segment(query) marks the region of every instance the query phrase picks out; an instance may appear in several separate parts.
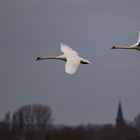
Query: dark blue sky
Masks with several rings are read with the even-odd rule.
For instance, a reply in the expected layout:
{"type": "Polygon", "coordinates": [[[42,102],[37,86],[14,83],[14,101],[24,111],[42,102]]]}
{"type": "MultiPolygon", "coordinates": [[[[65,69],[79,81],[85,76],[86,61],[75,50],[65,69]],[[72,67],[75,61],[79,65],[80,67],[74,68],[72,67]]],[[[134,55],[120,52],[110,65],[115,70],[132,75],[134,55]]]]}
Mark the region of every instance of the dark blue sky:
{"type": "Polygon", "coordinates": [[[140,69],[140,52],[133,50],[110,50],[112,45],[119,44],[130,45],[137,41],[138,36],[138,32],[140,29],[140,8],[139,10],[140,0],[68,0],[0,0],[0,63],[1,67],[0,74],[0,117],[2,117],[7,110],[13,111],[25,104],[38,103],[48,104],[51,106],[53,115],[55,118],[55,123],[74,124],[72,125],[91,123],[114,123],[116,115],[118,101],[121,97],[124,113],[124,117],[128,120],[132,121],[137,114],[140,113],[139,103],[140,95],[140,91],[139,87],[140,79],[139,73],[140,69]],[[66,43],[78,52],[81,56],[90,60],[93,64],[80,66],[76,74],[71,76],[64,73],[64,63],[60,61],[44,61],[39,63],[35,61],[36,56],[41,55],[57,55],[61,54],[60,49],[60,42],[66,43]]]}

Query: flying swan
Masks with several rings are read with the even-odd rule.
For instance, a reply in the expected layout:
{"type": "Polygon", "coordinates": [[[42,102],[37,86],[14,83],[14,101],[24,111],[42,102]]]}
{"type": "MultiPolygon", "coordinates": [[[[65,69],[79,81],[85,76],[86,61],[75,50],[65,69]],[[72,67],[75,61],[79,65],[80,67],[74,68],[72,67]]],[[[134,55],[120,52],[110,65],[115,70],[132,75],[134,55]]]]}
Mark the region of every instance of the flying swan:
{"type": "Polygon", "coordinates": [[[112,49],[134,49],[138,51],[140,51],[140,32],[139,30],[139,35],[137,43],[134,44],[130,46],[113,46],[112,49]]]}
{"type": "Polygon", "coordinates": [[[38,60],[42,60],[51,59],[55,59],[62,60],[66,62],[65,67],[65,72],[69,74],[73,74],[77,71],[77,67],[78,68],[80,64],[90,64],[91,62],[87,60],[80,57],[77,52],[67,45],[63,43],[60,43],[61,50],[63,53],[62,55],[58,56],[39,56],[35,59],[38,60]]]}

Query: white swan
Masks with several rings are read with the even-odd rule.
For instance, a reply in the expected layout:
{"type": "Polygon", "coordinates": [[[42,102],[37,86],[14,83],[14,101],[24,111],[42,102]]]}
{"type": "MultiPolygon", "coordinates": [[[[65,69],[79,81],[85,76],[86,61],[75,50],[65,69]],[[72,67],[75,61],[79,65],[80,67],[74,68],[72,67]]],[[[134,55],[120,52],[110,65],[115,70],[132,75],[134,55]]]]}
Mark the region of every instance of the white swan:
{"type": "Polygon", "coordinates": [[[69,74],[74,74],[77,70],[78,67],[80,63],[83,64],[90,64],[91,62],[78,56],[78,53],[67,45],[62,43],[60,43],[61,50],[63,53],[62,55],[58,56],[43,56],[45,57],[41,56],[37,57],[36,60],[40,60],[51,59],[56,59],[66,61],[65,68],[65,72],[69,74]]]}
{"type": "Polygon", "coordinates": [[[137,43],[134,44],[130,46],[113,46],[112,49],[134,49],[138,51],[140,51],[140,32],[139,30],[139,35],[137,43]]]}

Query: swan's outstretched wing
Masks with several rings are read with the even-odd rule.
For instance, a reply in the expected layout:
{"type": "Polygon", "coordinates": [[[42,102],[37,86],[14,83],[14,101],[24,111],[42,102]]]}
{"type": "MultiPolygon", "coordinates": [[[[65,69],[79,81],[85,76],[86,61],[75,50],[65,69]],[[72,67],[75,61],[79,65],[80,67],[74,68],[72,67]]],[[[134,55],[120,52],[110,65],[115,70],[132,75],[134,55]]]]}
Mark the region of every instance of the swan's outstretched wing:
{"type": "Polygon", "coordinates": [[[67,45],[63,43],[60,43],[61,50],[64,54],[69,55],[78,55],[78,53],[70,47],[67,45]]]}
{"type": "Polygon", "coordinates": [[[65,65],[65,72],[69,74],[74,74],[77,70],[78,66],[79,68],[80,63],[80,59],[74,57],[70,58],[68,56],[67,61],[65,65]]]}
{"type": "Polygon", "coordinates": [[[130,46],[131,48],[132,46],[132,48],[136,46],[139,47],[140,47],[140,30],[139,32],[138,39],[136,43],[130,46]]]}
{"type": "Polygon", "coordinates": [[[140,41],[140,32],[139,30],[138,41],[139,43],[140,41]]]}
{"type": "Polygon", "coordinates": [[[137,44],[139,48],[140,46],[140,32],[139,30],[139,34],[137,44]]]}

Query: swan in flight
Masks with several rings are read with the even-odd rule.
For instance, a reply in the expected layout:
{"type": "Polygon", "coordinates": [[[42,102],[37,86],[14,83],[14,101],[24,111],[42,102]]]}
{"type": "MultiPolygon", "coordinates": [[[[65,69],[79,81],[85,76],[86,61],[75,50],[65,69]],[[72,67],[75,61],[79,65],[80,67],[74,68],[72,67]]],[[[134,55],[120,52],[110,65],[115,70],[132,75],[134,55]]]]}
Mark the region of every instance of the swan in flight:
{"type": "Polygon", "coordinates": [[[65,72],[69,74],[73,74],[77,71],[77,67],[78,68],[80,64],[90,64],[91,62],[87,60],[80,57],[77,52],[67,45],[62,43],[60,43],[61,50],[63,53],[62,55],[58,56],[43,56],[45,57],[41,56],[37,57],[36,60],[40,60],[51,59],[55,59],[62,60],[66,62],[65,67],[65,72]]]}
{"type": "Polygon", "coordinates": [[[140,30],[139,33],[138,41],[134,44],[130,46],[113,46],[112,49],[134,49],[138,51],[140,51],[140,30]]]}

